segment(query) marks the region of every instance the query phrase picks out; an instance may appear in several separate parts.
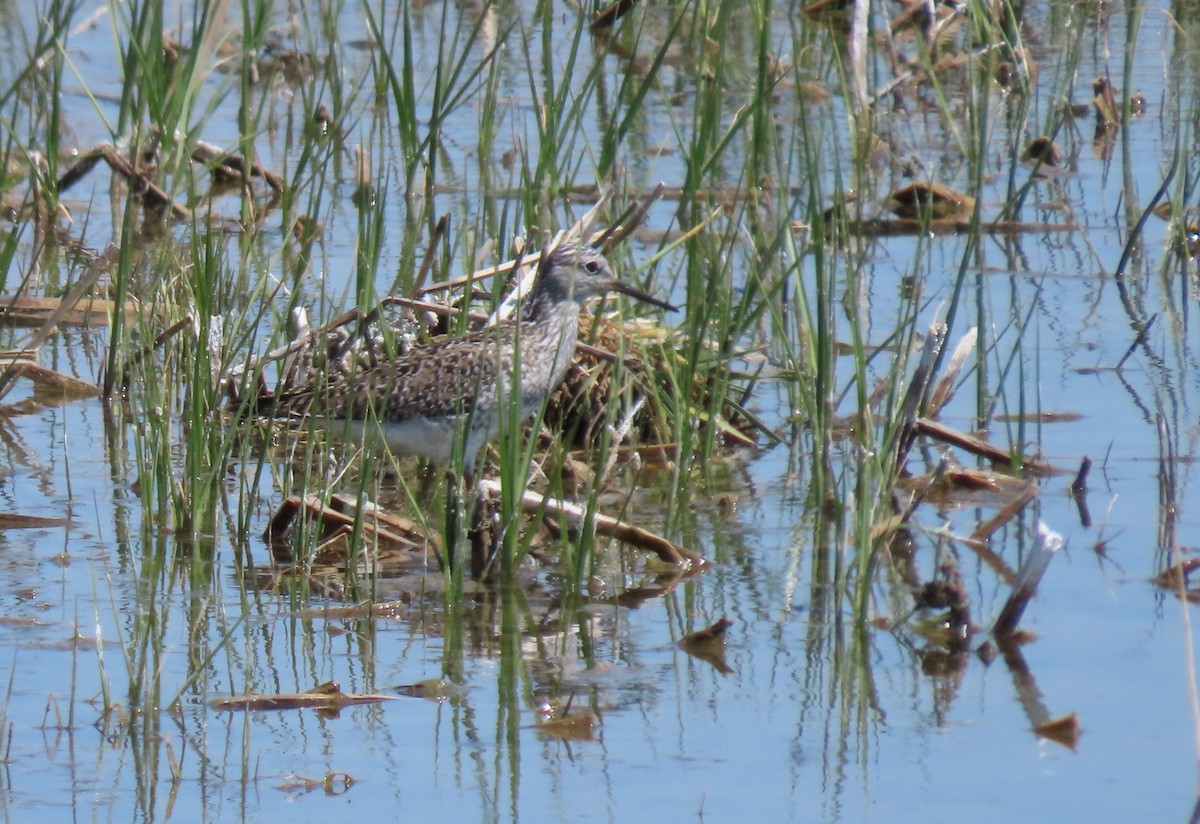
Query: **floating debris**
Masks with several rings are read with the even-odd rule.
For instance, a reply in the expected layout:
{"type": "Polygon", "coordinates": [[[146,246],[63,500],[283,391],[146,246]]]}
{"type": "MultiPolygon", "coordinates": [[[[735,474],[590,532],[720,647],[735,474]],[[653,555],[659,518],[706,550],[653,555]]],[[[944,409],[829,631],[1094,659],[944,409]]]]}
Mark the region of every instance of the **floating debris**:
{"type": "Polygon", "coordinates": [[[1076,713],[1072,712],[1068,714],[1055,718],[1034,726],[1033,730],[1036,735],[1047,740],[1053,741],[1074,750],[1077,746],[1081,731],[1076,713]]]}
{"type": "Polygon", "coordinates": [[[1151,579],[1152,583],[1159,587],[1170,591],[1192,603],[1200,603],[1200,587],[1195,586],[1190,583],[1190,577],[1200,566],[1200,558],[1189,558],[1171,566],[1151,579]]]}
{"type": "Polygon", "coordinates": [[[1040,136],[1031,140],[1027,145],[1021,157],[1022,161],[1036,163],[1051,167],[1058,167],[1061,160],[1061,152],[1053,139],[1047,136],[1040,136]]]}
{"type": "MultiPolygon", "coordinates": [[[[589,512],[585,506],[571,502],[551,499],[532,490],[526,490],[522,496],[521,505],[526,513],[543,516],[549,525],[561,518],[574,527],[581,527],[589,518],[598,535],[605,535],[638,548],[652,552],[665,562],[677,568],[691,572],[699,572],[709,567],[710,562],[698,554],[675,544],[658,535],[603,514],[589,512]]],[[[484,480],[479,483],[480,494],[493,500],[500,500],[502,487],[498,481],[484,480]]]]}
{"type": "Polygon", "coordinates": [[[692,654],[699,654],[712,653],[724,649],[727,631],[735,623],[727,618],[723,617],[707,628],[686,635],[679,643],[680,647],[692,654]]]}
{"type": "Polygon", "coordinates": [[[316,687],[311,691],[296,693],[267,694],[251,692],[225,698],[211,699],[208,703],[214,709],[222,711],[269,711],[303,709],[312,709],[336,716],[343,707],[400,700],[399,696],[379,694],[362,694],[344,693],[338,683],[330,681],[316,687]]]}
{"type": "Polygon", "coordinates": [[[544,704],[540,709],[543,718],[535,727],[540,734],[565,740],[594,740],[595,731],[599,724],[599,717],[590,711],[572,714],[571,711],[574,699],[573,691],[563,704],[558,699],[544,704]]]}
{"type": "Polygon", "coordinates": [[[1116,98],[1116,93],[1107,76],[1093,80],[1093,106],[1096,118],[1096,126],[1097,136],[1120,125],[1123,120],[1116,98]]]}
{"type": "Polygon", "coordinates": [[[591,32],[595,34],[608,33],[616,23],[636,6],[636,0],[614,0],[594,15],[590,25],[591,32]]]}
{"type": "Polygon", "coordinates": [[[202,141],[196,141],[191,156],[193,160],[206,166],[215,178],[238,182],[254,177],[263,179],[275,193],[282,194],[286,187],[284,179],[258,162],[253,162],[247,165],[241,156],[224,150],[212,144],[202,141]]]}
{"type": "Polygon", "coordinates": [[[389,566],[411,565],[424,567],[426,555],[441,552],[435,536],[429,535],[410,519],[389,513],[368,502],[361,503],[348,495],[334,494],[326,504],[319,496],[311,494],[303,498],[292,496],[285,499],[271,519],[262,537],[278,552],[285,554],[286,543],[297,520],[306,520],[322,525],[321,544],[317,547],[314,559],[317,563],[341,566],[349,562],[350,538],[361,520],[362,540],[369,545],[378,545],[377,564],[389,566]]]}
{"type": "Polygon", "coordinates": [[[69,525],[71,519],[63,517],[43,517],[11,513],[0,512],[0,529],[43,529],[69,525]]]}
{"type": "Polygon", "coordinates": [[[595,731],[599,724],[598,717],[590,713],[580,713],[550,719],[540,722],[536,728],[540,734],[566,740],[593,740],[595,736],[595,731]]]}
{"type": "Polygon", "coordinates": [[[679,647],[692,656],[709,664],[723,674],[734,672],[725,661],[726,638],[728,629],[735,623],[727,618],[723,617],[709,627],[689,634],[679,641],[679,647]]]}
{"type": "Polygon", "coordinates": [[[462,694],[462,690],[458,685],[441,678],[430,678],[412,684],[397,686],[396,691],[403,696],[426,699],[440,703],[448,699],[456,697],[462,694]]]}
{"type": "Polygon", "coordinates": [[[343,795],[357,782],[349,773],[342,771],[330,771],[322,779],[314,779],[295,775],[289,776],[287,780],[275,788],[287,792],[301,791],[307,793],[320,789],[328,796],[336,796],[343,795]]]}
{"type": "Polygon", "coordinates": [[[974,211],[976,203],[975,199],[939,183],[916,182],[895,191],[889,197],[887,208],[902,219],[940,221],[964,217],[969,215],[974,211]]]}
{"type": "Polygon", "coordinates": [[[915,423],[916,432],[927,437],[942,441],[998,463],[1011,465],[1015,463],[1018,468],[1025,469],[1035,473],[1049,475],[1058,471],[1053,465],[1041,459],[1029,457],[1020,457],[1004,449],[935,421],[925,418],[919,418],[915,423]]]}

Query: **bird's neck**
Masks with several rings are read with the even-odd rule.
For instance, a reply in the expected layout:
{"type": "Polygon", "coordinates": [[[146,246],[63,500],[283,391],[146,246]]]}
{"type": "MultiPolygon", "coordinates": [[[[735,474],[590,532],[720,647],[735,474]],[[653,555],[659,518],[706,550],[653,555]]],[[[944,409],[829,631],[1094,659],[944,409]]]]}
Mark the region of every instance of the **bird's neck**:
{"type": "Polygon", "coordinates": [[[546,391],[550,390],[561,382],[573,359],[578,338],[581,305],[573,300],[541,300],[531,299],[524,307],[520,322],[515,330],[524,357],[532,352],[549,356],[546,391]]]}
{"type": "Polygon", "coordinates": [[[556,317],[566,317],[577,316],[581,307],[577,301],[570,299],[560,298],[535,290],[526,300],[521,311],[521,321],[529,323],[545,323],[556,317]]]}

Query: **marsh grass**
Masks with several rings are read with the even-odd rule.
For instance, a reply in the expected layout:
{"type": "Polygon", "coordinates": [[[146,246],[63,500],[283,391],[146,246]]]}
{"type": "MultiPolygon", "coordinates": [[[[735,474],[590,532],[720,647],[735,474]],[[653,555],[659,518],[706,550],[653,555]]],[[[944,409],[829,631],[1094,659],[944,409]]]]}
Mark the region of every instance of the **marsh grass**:
{"type": "MultiPolygon", "coordinates": [[[[553,570],[562,636],[585,627],[589,579],[607,575],[632,579],[642,570],[586,525],[549,542],[520,499],[541,464],[549,497],[564,496],[565,443],[542,450],[540,410],[531,428],[513,412],[501,418],[494,556],[482,566],[467,554],[475,500],[463,480],[489,465],[464,466],[460,454],[431,495],[416,489],[413,467],[359,441],[339,463],[312,421],[302,436],[263,428],[252,413],[256,387],[278,377],[256,357],[287,342],[293,309],[333,315],[349,307],[376,310],[385,290],[411,291],[419,253],[436,237],[433,270],[444,275],[508,255],[513,235],[539,236],[569,223],[580,207],[568,193],[598,189],[637,194],[652,187],[654,153],[680,156],[669,205],[656,205],[652,225],[666,234],[615,253],[625,277],[643,279],[685,307],[662,343],[619,338],[654,377],[631,382],[618,358],[598,432],[583,454],[598,476],[580,495],[588,509],[638,520],[646,471],[609,466],[622,441],[610,428],[639,403],[675,456],[659,494],[662,531],[672,538],[696,536],[695,514],[727,485],[728,465],[742,459],[731,430],[756,431],[760,445],[789,449],[814,514],[811,541],[797,547],[796,565],[810,565],[813,653],[835,645],[838,684],[863,726],[871,687],[866,621],[879,604],[906,598],[876,527],[897,513],[896,481],[907,469],[914,397],[927,397],[928,385],[913,385],[914,356],[935,302],[952,336],[966,325],[1003,331],[981,335],[972,388],[980,425],[1001,408],[1019,416],[1037,401],[1026,391],[1040,376],[1026,372],[1035,302],[1012,304],[1001,319],[985,299],[983,204],[977,203],[968,236],[954,247],[959,269],[946,293],[926,294],[922,277],[938,263],[931,237],[905,247],[913,286],[884,323],[871,311],[878,240],[850,233],[894,171],[875,159],[884,140],[889,165],[918,149],[919,138],[855,100],[848,50],[799,48],[791,64],[771,52],[788,39],[811,46],[812,31],[783,33],[773,4],[720,0],[698,6],[638,8],[604,43],[590,39],[586,16],[547,3],[506,23],[496,7],[411,6],[385,16],[371,3],[362,8],[371,42],[359,56],[339,43],[334,11],[301,17],[292,41],[320,58],[311,78],[285,88],[259,76],[277,21],[268,4],[242,4],[240,51],[227,74],[215,71],[234,7],[201,3],[180,32],[152,2],[112,6],[122,71],[119,101],[103,109],[112,141],[133,156],[158,141],[157,180],[196,209],[190,222],[156,224],[126,187],[115,187],[113,239],[120,243],[106,289],[118,304],[137,296],[142,312],[131,323],[114,314],[103,378],[116,452],[127,444],[142,519],[121,541],[133,549],[137,615],[117,641],[125,663],[119,678],[102,644],[97,654],[106,710],[124,688],[144,741],[158,740],[173,605],[189,597],[190,669],[185,689],[204,696],[208,670],[224,651],[228,680],[253,686],[263,674],[233,648],[255,644],[241,622],[275,596],[295,610],[321,599],[376,599],[381,588],[376,553],[356,520],[338,585],[323,589],[314,572],[319,529],[302,522],[293,537],[294,561],[273,592],[255,576],[260,525],[284,495],[348,491],[362,503],[380,498],[382,472],[398,475],[407,507],[444,546],[443,670],[461,680],[473,632],[498,636],[499,739],[516,742],[532,692],[523,632],[539,619],[517,582],[535,560],[553,570]],[[234,221],[200,207],[229,208],[190,164],[188,145],[235,107],[236,152],[276,162],[288,184],[274,203],[240,181],[234,221]],[[219,555],[231,544],[238,556],[240,616],[213,636],[205,632],[208,599],[220,597],[219,555]],[[839,103],[812,103],[804,90],[814,77],[833,77],[842,85],[839,103]],[[847,602],[856,621],[854,633],[824,635],[819,626],[841,626],[847,602]],[[788,410],[762,409],[765,383],[786,399],[788,410]],[[345,67],[357,61],[368,72],[361,86],[347,82],[345,67]],[[313,128],[312,112],[328,101],[329,130],[313,128]],[[188,47],[172,58],[162,45],[172,30],[188,47]],[[478,628],[470,622],[476,607],[495,609],[478,628]],[[237,375],[236,404],[225,404],[230,375],[237,375]],[[361,167],[350,173],[352,146],[363,149],[361,167]],[[291,101],[283,119],[272,115],[283,96],[291,101]]],[[[994,81],[983,61],[972,59],[959,84],[947,77],[914,94],[924,114],[944,125],[956,175],[980,192],[998,134],[1055,133],[1062,123],[1021,87],[1001,118],[993,116],[994,81]]],[[[41,189],[53,198],[61,109],[24,113],[15,93],[33,82],[59,100],[75,6],[53,2],[29,58],[56,55],[47,74],[23,73],[0,99],[9,154],[41,145],[49,163],[41,189]]],[[[19,226],[0,245],[0,276],[7,285],[29,251],[19,226]]],[[[1023,48],[1018,35],[984,9],[971,37],[1023,48]]],[[[1013,174],[1006,190],[1015,217],[1028,190],[1013,174]]],[[[914,45],[913,66],[932,72],[935,54],[914,45]]],[[[1018,459],[1029,435],[1017,424],[1009,438],[1018,459]]],[[[1055,89],[1066,89],[1071,71],[1056,68],[1055,89]]],[[[871,77],[884,72],[884,56],[872,55],[871,77]]]]}
{"type": "MultiPolygon", "coordinates": [[[[626,109],[597,140],[586,132],[583,119],[602,77],[605,58],[582,64],[586,36],[583,25],[571,29],[566,50],[556,41],[561,22],[543,17],[541,49],[526,51],[525,69],[530,96],[538,110],[536,156],[520,166],[525,216],[536,220],[545,214],[545,195],[591,175],[602,177],[613,167],[669,51],[678,44],[700,56],[699,69],[713,78],[698,97],[690,122],[679,126],[690,160],[681,198],[685,222],[699,219],[692,207],[731,176],[748,189],[776,169],[790,148],[773,143],[765,107],[780,76],[771,72],[764,52],[771,40],[769,8],[756,8],[752,17],[758,54],[750,80],[754,89],[750,104],[731,113],[719,90],[745,78],[727,74],[738,53],[705,45],[729,39],[735,5],[720,2],[705,15],[679,14],[664,32],[646,30],[644,16],[632,35],[636,46],[658,34],[646,72],[625,74],[615,96],[626,109]],[[594,172],[583,164],[586,157],[594,159],[594,172]]],[[[687,312],[679,331],[685,348],[673,358],[660,408],[673,409],[672,441],[679,446],[675,488],[682,494],[694,472],[717,448],[726,399],[736,391],[729,368],[788,284],[771,260],[788,244],[789,227],[743,202],[733,220],[688,242],[682,270],[687,312]],[[762,273],[734,292],[733,264],[740,259],[762,273]],[[757,228],[750,251],[744,250],[735,228],[747,222],[757,228]],[[703,386],[699,407],[693,394],[696,386],[703,386]]],[[[367,9],[368,25],[381,48],[374,51],[377,90],[387,92],[393,112],[420,114],[392,122],[406,161],[404,188],[427,193],[419,208],[426,211],[441,171],[441,125],[482,89],[486,93],[479,120],[483,135],[495,135],[500,105],[495,93],[495,50],[509,42],[513,29],[499,29],[482,59],[469,62],[470,46],[479,41],[492,9],[483,7],[472,21],[443,9],[433,22],[444,44],[423,85],[411,60],[414,31],[410,15],[396,15],[390,31],[367,9]]],[[[137,7],[124,19],[130,45],[125,57],[126,79],[117,127],[124,131],[144,116],[161,128],[186,126],[215,41],[212,20],[203,15],[193,21],[194,47],[184,63],[167,66],[158,47],[165,26],[160,11],[137,7]]],[[[795,398],[815,431],[823,473],[833,465],[827,446],[834,421],[827,411],[835,390],[832,353],[835,272],[819,263],[816,291],[797,279],[796,305],[801,307],[799,347],[815,365],[815,390],[795,398]]],[[[213,243],[193,249],[191,309],[195,310],[194,363],[185,371],[196,394],[198,379],[216,367],[207,360],[214,319],[227,313],[205,302],[219,276],[221,248],[213,243]]],[[[388,172],[380,157],[372,172],[384,184],[359,212],[354,302],[370,308],[385,238],[388,172]]],[[[200,392],[187,401],[189,442],[187,477],[199,478],[221,466],[232,455],[231,440],[202,441],[203,423],[214,414],[213,398],[200,392]]],[[[244,153],[250,158],[263,99],[250,85],[247,57],[241,65],[239,121],[244,153]]],[[[302,142],[292,180],[316,180],[314,157],[330,156],[313,141],[302,142]]],[[[245,12],[244,55],[263,44],[268,20],[245,12]]],[[[524,447],[501,472],[514,488],[522,488],[531,456],[524,447]]],[[[211,484],[199,484],[198,495],[177,499],[176,512],[195,507],[210,514],[211,484]]],[[[811,184],[822,174],[815,152],[809,156],[807,180],[780,180],[777,191],[811,184]]],[[[309,261],[308,246],[296,258],[293,302],[302,294],[299,276],[309,261]]],[[[858,340],[859,401],[864,397],[865,349],[858,340]]],[[[121,261],[116,279],[118,295],[126,288],[131,263],[121,261]]],[[[319,193],[302,209],[311,220],[321,213],[319,193]]],[[[505,501],[503,522],[515,517],[512,500],[505,501]]],[[[254,319],[243,315],[241,327],[255,328],[254,319]]],[[[285,214],[298,205],[289,191],[285,214]]],[[[123,329],[113,328],[114,342],[123,339],[123,329]]],[[[107,373],[117,373],[115,353],[107,373]]]]}
{"type": "MultiPolygon", "coordinates": [[[[698,472],[722,446],[721,425],[730,416],[729,400],[748,398],[731,365],[759,344],[764,327],[798,369],[788,387],[811,443],[817,498],[838,497],[833,448],[837,397],[845,397],[832,344],[844,327],[852,338],[854,399],[864,413],[873,357],[854,317],[836,318],[843,261],[854,278],[862,265],[828,253],[820,233],[807,248],[795,246],[787,216],[799,190],[821,195],[829,109],[811,112],[814,123],[800,128],[801,177],[789,171],[766,190],[767,208],[747,195],[736,200],[731,218],[687,239],[676,257],[687,312],[677,330],[678,349],[664,348],[662,360],[667,368],[651,406],[669,413],[669,433],[678,453],[669,512],[680,518],[689,505],[688,489],[698,472]],[[735,285],[735,271],[750,271],[750,279],[735,285]],[[789,319],[775,307],[787,296],[789,319]],[[769,327],[791,322],[779,335],[769,327]],[[809,260],[816,277],[803,275],[809,260]]],[[[608,56],[585,62],[585,26],[575,26],[563,50],[561,21],[542,18],[540,47],[523,52],[528,93],[537,110],[536,151],[517,166],[523,220],[544,220],[548,194],[613,170],[668,54],[677,47],[699,55],[697,69],[711,78],[697,96],[690,120],[677,125],[689,160],[679,200],[683,225],[698,221],[731,177],[744,192],[793,165],[785,159],[798,148],[775,138],[767,108],[784,74],[764,54],[772,39],[770,7],[755,7],[746,33],[732,3],[719,3],[703,15],[679,14],[663,29],[648,29],[644,14],[620,36],[652,54],[644,73],[625,72],[614,97],[624,107],[597,136],[588,133],[584,115],[595,102],[608,56]],[[710,47],[745,36],[759,55],[744,74],[737,49],[710,47]],[[750,103],[731,111],[721,90],[733,84],[751,87],[750,103]]],[[[212,423],[219,407],[214,378],[233,364],[212,338],[219,333],[230,352],[246,352],[268,316],[264,304],[275,295],[262,280],[248,286],[263,302],[258,310],[237,310],[222,292],[235,266],[211,227],[193,226],[184,290],[164,298],[168,312],[193,319],[176,354],[183,395],[173,404],[168,382],[163,395],[146,394],[143,408],[183,413],[178,425],[152,423],[145,433],[154,439],[139,445],[150,510],[171,500],[170,521],[200,535],[215,531],[223,467],[237,454],[238,438],[212,423]],[[173,477],[171,452],[179,432],[185,445],[182,479],[173,477]]],[[[367,23],[379,47],[373,51],[376,94],[387,93],[391,111],[417,117],[372,115],[370,132],[381,137],[390,124],[405,158],[403,187],[408,193],[410,227],[432,215],[435,187],[444,174],[443,124],[479,94],[484,102],[478,118],[484,149],[501,149],[495,124],[505,119],[496,91],[495,57],[518,28],[491,30],[481,59],[468,60],[491,20],[492,8],[484,6],[472,20],[443,11],[421,17],[421,26],[434,25],[442,43],[432,70],[421,74],[411,60],[415,23],[410,15],[393,16],[390,30],[368,8],[367,23]]],[[[187,128],[215,46],[214,20],[202,14],[192,21],[194,43],[186,60],[167,65],[158,46],[165,26],[160,12],[136,6],[122,22],[129,35],[119,128],[125,131],[146,119],[160,129],[187,128]]],[[[352,302],[367,309],[377,306],[376,283],[388,235],[385,217],[392,208],[390,173],[381,153],[371,157],[372,194],[359,202],[352,302]]],[[[523,428],[510,424],[503,435],[499,565],[508,578],[527,552],[516,495],[528,484],[533,442],[519,437],[523,428]]],[[[304,135],[287,157],[296,159],[282,206],[285,226],[298,213],[313,221],[326,212],[320,163],[337,156],[337,140],[304,135]],[[305,202],[295,192],[315,182],[315,191],[305,202]]],[[[241,152],[252,158],[265,98],[252,86],[250,56],[267,37],[268,19],[246,12],[238,80],[241,152]]],[[[290,265],[288,309],[302,301],[314,249],[312,235],[284,251],[290,265]]],[[[903,394],[904,360],[899,358],[880,437],[886,446],[896,438],[892,417],[903,394]]],[[[861,495],[883,495],[896,468],[883,463],[853,485],[861,495]]],[[[447,494],[446,540],[451,547],[462,537],[461,503],[447,494]]],[[[114,278],[118,297],[127,294],[134,270],[133,254],[123,249],[114,278]]],[[[580,581],[593,540],[585,535],[579,556],[568,553],[569,579],[580,581]]],[[[910,344],[914,309],[887,335],[901,352],[910,344]]],[[[107,376],[117,375],[127,331],[116,325],[107,376]]],[[[878,502],[862,498],[854,508],[864,519],[855,534],[866,535],[878,502]]],[[[866,144],[855,144],[847,166],[864,180],[866,144]]],[[[339,111],[363,102],[344,92],[333,95],[339,111]]],[[[257,489],[265,477],[262,461],[243,492],[257,489]]],[[[890,455],[870,440],[861,445],[865,454],[890,455]]],[[[246,529],[253,509],[241,507],[238,529],[246,529]]],[[[304,88],[300,98],[308,109],[319,95],[304,88]]],[[[128,208],[125,231],[132,232],[137,211],[128,208]]],[[[323,75],[322,89],[340,86],[323,75]]],[[[404,238],[403,248],[412,249],[418,240],[404,238]]]]}

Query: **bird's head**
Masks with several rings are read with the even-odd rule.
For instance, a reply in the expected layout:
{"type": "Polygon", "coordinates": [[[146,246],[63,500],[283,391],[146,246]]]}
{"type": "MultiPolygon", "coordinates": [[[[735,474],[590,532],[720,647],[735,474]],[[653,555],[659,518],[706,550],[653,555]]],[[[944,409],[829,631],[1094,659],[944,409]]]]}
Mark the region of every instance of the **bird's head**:
{"type": "Polygon", "coordinates": [[[566,240],[545,250],[540,261],[534,295],[556,301],[571,300],[581,303],[591,297],[601,296],[611,291],[616,291],[660,308],[675,311],[675,307],[621,281],[616,277],[604,255],[592,245],[566,240]]]}

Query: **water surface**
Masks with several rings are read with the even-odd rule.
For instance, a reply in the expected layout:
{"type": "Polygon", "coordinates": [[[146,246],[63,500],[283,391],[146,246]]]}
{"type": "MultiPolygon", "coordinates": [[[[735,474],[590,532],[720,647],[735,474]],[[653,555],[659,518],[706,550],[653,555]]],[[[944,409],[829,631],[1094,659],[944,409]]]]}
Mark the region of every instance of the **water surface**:
{"type": "MultiPolygon", "coordinates": [[[[885,821],[1144,820],[1187,817],[1195,803],[1197,750],[1190,608],[1149,580],[1200,541],[1189,500],[1196,438],[1195,265],[1171,253],[1168,223],[1151,218],[1124,279],[1113,276],[1133,223],[1169,170],[1178,120],[1192,117],[1195,24],[1172,27],[1162,4],[1144,7],[1132,45],[1128,81],[1145,92],[1150,110],[1123,128],[1108,157],[1092,143],[1090,114],[1063,128],[1057,139],[1072,160],[1062,175],[1033,189],[1024,219],[1075,225],[1072,231],[985,236],[971,265],[956,334],[983,318],[988,391],[999,405],[1079,415],[1024,430],[1029,448],[1068,472],[1041,479],[1041,495],[993,539],[992,549],[1018,568],[1039,519],[1067,537],[1022,625],[1036,636],[1020,649],[1025,668],[968,654],[935,672],[918,633],[862,623],[827,571],[854,564],[850,537],[817,527],[806,451],[812,443],[733,452],[697,479],[672,537],[714,561],[713,568],[629,609],[605,600],[562,604],[553,585],[478,599],[447,617],[436,579],[424,597],[407,582],[378,581],[378,597],[407,600],[392,618],[330,619],[310,611],[354,600],[333,583],[300,601],[260,535],[283,496],[278,473],[241,483],[254,464],[231,464],[217,533],[187,542],[148,509],[137,454],[153,423],[84,399],[4,419],[0,510],[70,520],[66,527],[0,531],[0,657],[10,660],[0,801],[5,820],[318,820],[332,816],[523,821],[885,821]],[[297,692],[334,680],[348,692],[385,692],[433,677],[456,683],[444,702],[407,698],[322,716],[310,710],[219,712],[207,700],[244,691],[297,692]],[[537,730],[542,703],[571,696],[599,719],[592,740],[564,740],[537,730]],[[679,638],[724,616],[732,620],[724,672],[678,648],[679,638]],[[1034,735],[1034,722],[1076,712],[1083,732],[1075,749],[1034,735]],[[1086,528],[1067,492],[1082,456],[1093,459],[1086,528]],[[1118,373],[1114,367],[1152,314],[1151,332],[1118,373]]],[[[572,71],[561,63],[576,11],[508,4],[492,9],[434,5],[381,12],[389,32],[402,12],[411,19],[418,124],[430,118],[438,46],[456,41],[472,65],[503,35],[494,142],[479,149],[480,86],[447,119],[431,205],[394,132],[401,115],[368,89],[369,33],[361,7],[342,8],[332,34],[305,16],[291,45],[337,55],[347,107],[345,140],[307,180],[321,180],[322,235],[309,268],[293,285],[317,318],[332,317],[355,302],[360,213],[354,205],[353,145],[371,145],[385,238],[368,285],[381,295],[411,277],[409,253],[427,244],[426,214],[453,213],[455,233],[519,232],[532,223],[502,159],[511,149],[538,161],[537,114],[550,85],[579,83],[598,61],[607,86],[582,104],[576,149],[561,152],[562,182],[593,183],[600,124],[626,103],[615,90],[632,66],[585,35],[572,71]]],[[[1047,3],[1028,10],[1031,47],[1042,73],[1031,97],[995,90],[986,107],[998,126],[980,199],[988,216],[1005,200],[1014,148],[1066,101],[1090,102],[1092,78],[1123,66],[1127,18],[1047,3]],[[1076,26],[1085,52],[1065,78],[1053,60],[1076,26]]],[[[944,315],[966,247],[963,236],[878,238],[842,296],[873,344],[890,334],[906,278],[924,282],[923,326],[944,315]]],[[[703,71],[683,60],[667,64],[619,152],[631,189],[684,181],[703,71]]],[[[753,80],[761,31],[775,54],[837,91],[832,35],[791,8],[765,6],[728,26],[721,122],[728,127],[753,80]]],[[[104,7],[94,26],[72,31],[63,48],[76,70],[64,78],[64,148],[108,141],[121,87],[114,45],[125,31],[104,7]]],[[[1010,590],[977,555],[935,533],[967,534],[995,511],[985,505],[922,508],[915,565],[931,577],[938,547],[956,557],[978,626],[989,626],[1010,590]]],[[[298,164],[299,131],[313,100],[333,100],[326,73],[295,85],[276,80],[262,91],[258,157],[283,175],[298,164]]],[[[881,109],[880,127],[948,185],[965,186],[966,169],[934,104],[881,109]]],[[[817,118],[831,131],[822,196],[839,189],[836,146],[846,140],[844,97],[808,107],[787,82],[771,103],[787,169],[802,164],[797,122],[817,118]]],[[[284,272],[288,231],[277,221],[247,242],[221,234],[229,277],[284,272]]],[[[70,236],[100,250],[113,238],[108,172],[97,172],[66,198],[77,218],[70,236]]],[[[93,381],[104,367],[107,331],[66,331],[43,346],[42,363],[93,381]]],[[[198,136],[223,147],[238,141],[236,76],[213,72],[198,90],[215,107],[198,136]]],[[[674,251],[652,273],[654,290],[688,304],[687,250],[674,251]]],[[[10,7],[12,47],[4,61],[5,88],[22,68],[36,18],[10,7]]],[[[785,392],[767,380],[752,397],[754,411],[775,427],[789,416],[785,392]]],[[[872,587],[872,616],[900,621],[908,607],[901,585],[872,587]]],[[[970,377],[942,420],[970,430],[981,403],[970,377]]],[[[777,220],[807,220],[812,190],[792,196],[781,186],[771,200],[777,220]]],[[[665,201],[652,209],[648,230],[674,232],[691,205],[665,201]]],[[[662,495],[649,475],[631,518],[654,528],[662,495]]],[[[645,38],[665,38],[676,7],[646,8],[645,38]]],[[[755,257],[743,246],[731,259],[733,289],[745,288],[755,257]]],[[[647,236],[622,251],[623,264],[641,266],[659,247],[647,236]]],[[[588,204],[553,197],[539,218],[581,212],[588,204]]],[[[27,236],[6,285],[34,267],[27,236]]],[[[611,560],[608,584],[619,589],[639,581],[640,566],[623,578],[611,560]]],[[[1016,424],[993,423],[992,439],[1004,445],[1019,437],[1016,424]]],[[[44,273],[49,280],[79,277],[65,258],[44,273]]],[[[713,182],[745,187],[734,165],[713,182]]],[[[447,267],[459,275],[468,252],[458,246],[447,267]]],[[[190,8],[168,10],[169,23],[192,20],[190,8]]],[[[18,107],[14,130],[38,132],[18,107]]],[[[751,151],[740,131],[731,157],[751,151]]],[[[788,269],[782,253],[767,275],[788,269]]],[[[236,198],[217,209],[238,216],[236,198]]]]}

